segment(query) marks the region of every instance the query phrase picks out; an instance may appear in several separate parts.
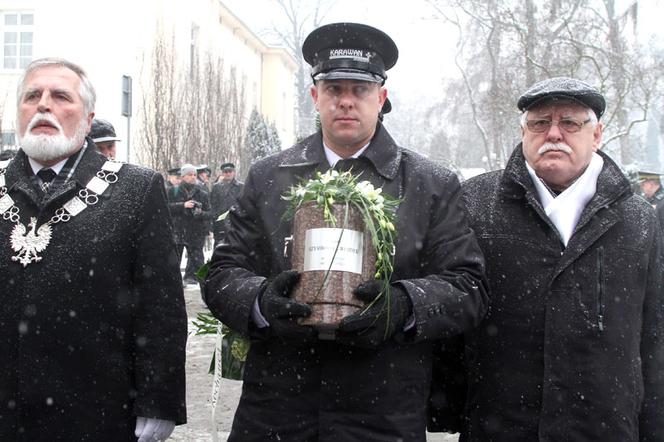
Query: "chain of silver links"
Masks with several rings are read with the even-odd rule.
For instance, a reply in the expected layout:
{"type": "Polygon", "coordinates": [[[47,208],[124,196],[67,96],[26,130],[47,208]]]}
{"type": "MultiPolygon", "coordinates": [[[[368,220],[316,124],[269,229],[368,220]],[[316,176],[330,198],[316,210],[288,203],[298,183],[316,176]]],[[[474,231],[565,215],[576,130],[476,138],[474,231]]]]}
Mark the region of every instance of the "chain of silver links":
{"type": "MultiPolygon", "coordinates": [[[[88,206],[92,206],[98,203],[99,197],[96,193],[87,188],[84,188],[78,191],[78,197],[88,206]]],[[[64,207],[60,207],[46,224],[53,225],[62,222],[68,222],[72,216],[64,207]]],[[[13,205],[2,214],[3,219],[8,220],[13,223],[19,223],[20,219],[19,208],[15,205],[13,205]]],[[[96,173],[97,177],[110,184],[116,183],[118,179],[116,172],[101,170],[96,173]]],[[[8,192],[6,186],[0,187],[0,199],[8,192]]],[[[0,176],[4,175],[6,169],[2,169],[0,172],[0,176]]]]}

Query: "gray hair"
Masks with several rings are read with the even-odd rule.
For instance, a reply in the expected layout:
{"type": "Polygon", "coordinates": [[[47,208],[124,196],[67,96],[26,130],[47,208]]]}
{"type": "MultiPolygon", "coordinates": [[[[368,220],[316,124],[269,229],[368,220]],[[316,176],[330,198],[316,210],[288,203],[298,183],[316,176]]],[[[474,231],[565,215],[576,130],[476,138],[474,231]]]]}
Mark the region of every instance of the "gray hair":
{"type": "Polygon", "coordinates": [[[17,93],[17,107],[20,105],[25,88],[25,81],[27,76],[31,73],[39,69],[52,66],[66,68],[76,73],[80,80],[80,86],[79,93],[82,99],[87,114],[94,112],[96,100],[96,92],[85,71],[78,65],[67,60],[59,58],[41,58],[31,62],[26,68],[19,79],[17,93]]]}
{"type": "MultiPolygon", "coordinates": [[[[587,107],[584,106],[588,114],[589,124],[594,125],[598,124],[598,119],[596,114],[591,108],[587,107]]],[[[529,111],[527,110],[521,114],[519,123],[522,128],[525,127],[529,111]]],[[[573,103],[578,104],[577,102],[571,101],[569,102],[573,103]]]]}

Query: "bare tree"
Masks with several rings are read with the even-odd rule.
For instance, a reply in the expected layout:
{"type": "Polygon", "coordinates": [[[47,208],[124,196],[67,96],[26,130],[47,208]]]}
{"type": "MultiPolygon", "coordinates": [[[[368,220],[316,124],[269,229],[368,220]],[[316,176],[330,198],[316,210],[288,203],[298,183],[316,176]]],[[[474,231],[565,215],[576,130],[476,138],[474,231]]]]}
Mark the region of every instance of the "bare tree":
{"type": "Polygon", "coordinates": [[[473,129],[453,144],[466,146],[469,138],[484,151],[485,166],[490,169],[502,167],[517,137],[515,99],[526,87],[543,78],[560,75],[576,77],[597,85],[607,98],[608,108],[603,120],[606,125],[604,144],[623,164],[632,163],[639,154],[638,146],[632,139],[635,125],[645,121],[654,100],[662,95],[662,84],[657,74],[660,63],[645,56],[636,41],[634,27],[638,19],[636,0],[625,10],[617,11],[614,0],[558,0],[541,4],[533,0],[429,0],[441,18],[457,26],[459,36],[455,63],[461,73],[461,79],[456,87],[465,89],[466,99],[453,101],[439,118],[449,123],[450,117],[469,116],[473,129]]]}
{"type": "Polygon", "coordinates": [[[144,163],[158,170],[163,170],[184,162],[209,165],[213,168],[222,162],[228,161],[239,162],[238,150],[244,136],[245,94],[245,83],[237,81],[235,68],[226,69],[222,57],[209,53],[192,55],[188,61],[180,62],[172,43],[160,32],[157,37],[151,54],[148,75],[141,75],[144,80],[141,113],[142,124],[139,136],[141,143],[140,157],[144,163]]]}
{"type": "Polygon", "coordinates": [[[310,68],[302,56],[302,45],[307,35],[314,29],[320,26],[325,16],[334,4],[336,0],[273,0],[280,8],[287,23],[283,26],[274,25],[272,31],[276,35],[280,43],[286,47],[297,61],[298,69],[296,76],[297,106],[297,133],[299,138],[309,135],[313,131],[315,123],[315,114],[312,101],[309,92],[311,81],[309,74],[310,68]]]}
{"type": "Polygon", "coordinates": [[[142,64],[149,69],[148,75],[142,74],[141,78],[147,83],[142,85],[143,94],[139,111],[140,124],[138,157],[140,162],[158,170],[165,170],[179,163],[182,157],[180,149],[180,134],[177,104],[179,96],[177,89],[177,61],[172,41],[168,41],[164,36],[163,32],[158,32],[149,59],[149,64],[142,64]]]}

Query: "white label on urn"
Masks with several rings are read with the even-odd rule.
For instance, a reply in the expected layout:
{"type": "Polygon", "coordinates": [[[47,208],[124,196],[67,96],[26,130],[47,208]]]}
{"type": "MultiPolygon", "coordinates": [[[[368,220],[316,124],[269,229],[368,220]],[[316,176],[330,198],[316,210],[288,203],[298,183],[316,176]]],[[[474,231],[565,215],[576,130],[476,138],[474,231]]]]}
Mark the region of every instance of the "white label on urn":
{"type": "Polygon", "coordinates": [[[336,228],[318,228],[306,230],[304,261],[304,271],[325,271],[329,270],[350,272],[360,274],[362,273],[364,233],[358,231],[336,228]],[[330,267],[333,256],[334,261],[330,267]]]}

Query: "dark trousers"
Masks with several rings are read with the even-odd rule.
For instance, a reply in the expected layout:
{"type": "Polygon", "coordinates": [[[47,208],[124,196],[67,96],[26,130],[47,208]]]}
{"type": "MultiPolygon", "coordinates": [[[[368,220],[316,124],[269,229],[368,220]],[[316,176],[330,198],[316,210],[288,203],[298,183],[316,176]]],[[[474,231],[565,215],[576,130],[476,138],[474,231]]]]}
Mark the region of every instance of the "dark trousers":
{"type": "Polygon", "coordinates": [[[204,265],[204,257],[203,250],[205,238],[191,240],[187,243],[177,244],[178,257],[182,258],[183,251],[186,247],[187,255],[187,263],[185,268],[184,279],[198,279],[195,275],[199,268],[204,265]]]}

